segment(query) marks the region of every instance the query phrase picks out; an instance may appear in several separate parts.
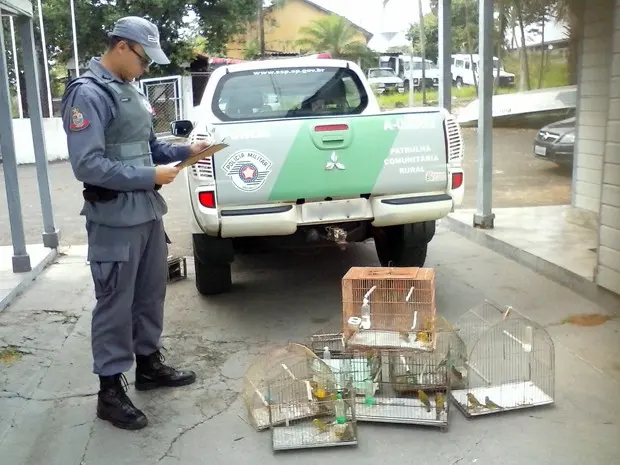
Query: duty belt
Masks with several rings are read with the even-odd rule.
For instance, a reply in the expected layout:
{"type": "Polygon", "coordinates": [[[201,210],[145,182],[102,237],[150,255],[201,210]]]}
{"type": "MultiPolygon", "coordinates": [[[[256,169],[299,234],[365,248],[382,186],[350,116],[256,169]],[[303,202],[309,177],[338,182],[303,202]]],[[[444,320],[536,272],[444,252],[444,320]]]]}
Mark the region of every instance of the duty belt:
{"type": "MultiPolygon", "coordinates": [[[[119,191],[109,189],[98,186],[90,185],[85,183],[83,191],[83,197],[86,201],[93,202],[107,202],[115,199],[119,196],[119,191]]],[[[159,185],[155,185],[155,190],[158,190],[163,186],[159,185]]]]}

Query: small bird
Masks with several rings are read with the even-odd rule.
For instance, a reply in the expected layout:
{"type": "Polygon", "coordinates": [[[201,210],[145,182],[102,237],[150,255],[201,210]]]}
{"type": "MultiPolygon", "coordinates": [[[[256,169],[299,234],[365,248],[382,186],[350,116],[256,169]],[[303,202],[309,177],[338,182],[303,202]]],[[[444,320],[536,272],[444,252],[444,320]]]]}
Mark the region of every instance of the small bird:
{"type": "Polygon", "coordinates": [[[453,365],[451,367],[451,372],[452,376],[456,378],[459,382],[460,381],[463,379],[463,376],[461,372],[453,365]]]}
{"type": "Polygon", "coordinates": [[[313,423],[317,428],[320,431],[324,432],[328,430],[329,428],[329,426],[324,422],[317,418],[315,418],[314,420],[313,418],[313,423]]]}
{"type": "Polygon", "coordinates": [[[469,404],[468,408],[478,408],[483,407],[483,406],[472,393],[467,393],[467,397],[469,404]]]}
{"type": "Polygon", "coordinates": [[[418,390],[418,397],[421,402],[427,407],[427,412],[431,412],[431,403],[428,396],[424,391],[420,390],[418,390]]]}
{"type": "Polygon", "coordinates": [[[503,407],[501,407],[492,401],[489,397],[490,396],[485,396],[485,407],[489,409],[500,409],[503,407]]]}
{"type": "Polygon", "coordinates": [[[444,410],[445,408],[445,398],[443,394],[439,393],[435,395],[435,399],[436,409],[438,414],[444,410]]]}

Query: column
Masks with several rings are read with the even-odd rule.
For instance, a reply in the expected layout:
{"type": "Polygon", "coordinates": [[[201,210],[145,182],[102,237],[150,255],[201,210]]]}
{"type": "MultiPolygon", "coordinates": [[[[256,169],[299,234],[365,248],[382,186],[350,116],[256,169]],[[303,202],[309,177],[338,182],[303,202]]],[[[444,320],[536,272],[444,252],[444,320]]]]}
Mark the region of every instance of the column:
{"type": "Polygon", "coordinates": [[[13,272],[17,273],[26,272],[31,270],[30,258],[26,250],[19,186],[12,121],[8,73],[3,25],[0,19],[0,149],[2,153],[4,174],[11,235],[14,253],[12,259],[13,272]]]}
{"type": "Polygon", "coordinates": [[[23,52],[23,61],[27,98],[35,158],[44,230],[42,236],[44,247],[57,248],[59,244],[59,235],[54,225],[48,173],[48,162],[46,149],[40,96],[38,82],[39,82],[38,69],[36,62],[36,53],[34,45],[33,23],[31,18],[22,15],[17,21],[23,52]]]}
{"type": "Polygon", "coordinates": [[[452,43],[451,18],[451,0],[439,0],[438,18],[439,28],[439,69],[440,73],[439,82],[439,105],[449,111],[451,111],[451,94],[452,84],[451,65],[452,43]]]}
{"type": "Polygon", "coordinates": [[[478,66],[479,78],[479,108],[478,131],[478,149],[477,153],[478,165],[477,192],[477,206],[473,221],[474,227],[491,230],[494,226],[494,215],[492,211],[492,182],[493,130],[492,105],[494,78],[493,73],[493,31],[494,27],[493,8],[493,0],[479,0],[479,51],[480,61],[478,66]]]}

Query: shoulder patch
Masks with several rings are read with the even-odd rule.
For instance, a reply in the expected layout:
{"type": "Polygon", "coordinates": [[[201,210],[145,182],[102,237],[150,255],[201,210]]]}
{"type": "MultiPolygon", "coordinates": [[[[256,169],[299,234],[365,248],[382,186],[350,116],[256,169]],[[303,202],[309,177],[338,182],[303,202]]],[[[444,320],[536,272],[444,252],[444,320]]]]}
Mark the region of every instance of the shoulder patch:
{"type": "Polygon", "coordinates": [[[79,131],[87,128],[90,124],[89,120],[85,118],[80,109],[76,107],[71,107],[71,122],[68,128],[73,131],[79,131]]]}

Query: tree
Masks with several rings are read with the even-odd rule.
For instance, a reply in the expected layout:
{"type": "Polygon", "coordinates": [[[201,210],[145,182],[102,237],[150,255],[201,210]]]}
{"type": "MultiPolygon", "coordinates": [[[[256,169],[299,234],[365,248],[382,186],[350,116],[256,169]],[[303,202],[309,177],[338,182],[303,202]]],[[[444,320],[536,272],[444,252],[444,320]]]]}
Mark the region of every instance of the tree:
{"type": "Polygon", "coordinates": [[[376,55],[368,49],[367,44],[357,37],[357,32],[355,28],[349,21],[342,17],[337,15],[330,15],[320,19],[314,20],[308,25],[300,28],[298,34],[301,37],[295,41],[295,45],[301,48],[304,53],[309,52],[328,52],[335,58],[343,58],[356,61],[365,61],[372,60],[376,62],[376,55]]]}
{"type": "MultiPolygon", "coordinates": [[[[439,53],[438,46],[439,35],[438,24],[438,17],[434,14],[431,13],[424,15],[424,27],[425,49],[426,58],[434,62],[437,62],[439,53]]],[[[411,24],[406,36],[411,43],[415,55],[422,55],[420,39],[421,32],[419,23],[411,24]]]]}

